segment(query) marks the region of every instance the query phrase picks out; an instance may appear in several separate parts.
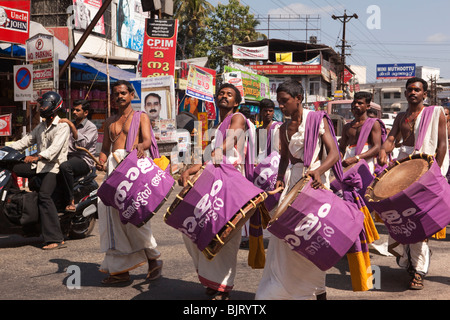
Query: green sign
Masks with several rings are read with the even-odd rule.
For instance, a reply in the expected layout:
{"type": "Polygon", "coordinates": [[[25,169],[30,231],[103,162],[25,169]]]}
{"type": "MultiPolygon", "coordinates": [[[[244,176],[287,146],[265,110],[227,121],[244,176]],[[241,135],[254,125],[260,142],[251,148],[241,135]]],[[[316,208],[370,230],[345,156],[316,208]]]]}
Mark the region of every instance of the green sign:
{"type": "Polygon", "coordinates": [[[244,92],[244,96],[245,100],[254,101],[260,101],[266,98],[270,99],[269,78],[255,74],[250,73],[234,68],[227,66],[224,67],[224,72],[234,72],[241,71],[244,92]]]}

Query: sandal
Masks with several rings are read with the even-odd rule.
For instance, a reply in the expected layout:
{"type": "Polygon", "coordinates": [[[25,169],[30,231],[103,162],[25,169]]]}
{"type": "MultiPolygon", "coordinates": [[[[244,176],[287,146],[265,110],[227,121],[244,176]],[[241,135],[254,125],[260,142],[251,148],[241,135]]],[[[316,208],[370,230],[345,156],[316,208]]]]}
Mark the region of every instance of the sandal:
{"type": "Polygon", "coordinates": [[[114,275],[110,275],[106,278],[101,281],[101,283],[105,285],[109,285],[125,283],[130,281],[130,276],[128,272],[123,273],[114,275]]]}
{"type": "Polygon", "coordinates": [[[60,249],[68,247],[67,246],[63,240],[62,242],[56,243],[49,243],[43,247],[41,248],[44,250],[53,250],[60,249]]]}
{"type": "Polygon", "coordinates": [[[70,212],[76,212],[76,206],[74,204],[70,204],[66,206],[65,211],[70,212]]]}
{"type": "Polygon", "coordinates": [[[411,280],[409,285],[409,289],[416,290],[421,290],[424,288],[423,281],[423,276],[420,274],[416,272],[417,273],[414,273],[413,277],[411,280]]]}
{"type": "Polygon", "coordinates": [[[163,261],[157,260],[153,260],[156,262],[156,266],[155,266],[151,269],[150,270],[150,265],[149,263],[149,268],[146,278],[146,280],[152,281],[162,276],[162,271],[163,261]]]}

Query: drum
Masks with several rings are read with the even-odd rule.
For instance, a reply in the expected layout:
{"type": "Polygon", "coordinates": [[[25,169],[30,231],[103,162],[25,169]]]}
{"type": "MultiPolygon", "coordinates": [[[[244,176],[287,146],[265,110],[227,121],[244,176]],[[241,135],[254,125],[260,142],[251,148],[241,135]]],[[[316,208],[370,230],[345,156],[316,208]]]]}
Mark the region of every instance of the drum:
{"type": "Polygon", "coordinates": [[[175,181],[171,175],[157,166],[150,157],[138,158],[136,148],[123,160],[120,163],[101,185],[97,192],[98,196],[105,205],[113,207],[119,211],[120,219],[123,224],[131,223],[137,227],[144,225],[147,221],[151,219],[166,201],[171,191],[173,190],[175,181]]]}
{"type": "Polygon", "coordinates": [[[165,214],[164,221],[190,238],[202,252],[208,260],[212,260],[226,243],[237,233],[241,232],[241,228],[250,218],[267,197],[267,194],[255,186],[231,165],[223,164],[219,166],[208,164],[193,177],[187,186],[183,188],[165,214]]]}
{"type": "Polygon", "coordinates": [[[450,222],[450,185],[442,174],[439,166],[432,156],[424,154],[415,154],[389,165],[381,174],[379,174],[367,189],[365,196],[372,208],[377,211],[387,228],[391,237],[401,244],[410,244],[422,241],[446,227],[450,222]]]}
{"type": "Polygon", "coordinates": [[[348,251],[355,242],[363,228],[364,215],[357,208],[355,204],[341,199],[331,191],[326,189],[312,189],[311,184],[311,177],[305,177],[298,182],[285,196],[279,206],[273,218],[269,223],[268,230],[278,238],[282,240],[295,252],[308,259],[320,269],[325,271],[334,266],[348,251]]]}

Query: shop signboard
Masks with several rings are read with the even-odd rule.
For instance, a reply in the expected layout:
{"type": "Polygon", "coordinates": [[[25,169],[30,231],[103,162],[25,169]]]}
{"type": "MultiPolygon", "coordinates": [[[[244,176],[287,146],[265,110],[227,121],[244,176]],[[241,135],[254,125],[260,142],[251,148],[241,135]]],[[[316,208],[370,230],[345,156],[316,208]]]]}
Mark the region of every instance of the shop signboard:
{"type": "Polygon", "coordinates": [[[30,1],[10,1],[0,1],[0,41],[21,44],[25,44],[27,39],[29,38],[30,12],[30,1]]]}
{"type": "Polygon", "coordinates": [[[411,63],[407,64],[377,64],[377,79],[403,79],[410,78],[415,76],[416,67],[416,63],[411,63]]]}

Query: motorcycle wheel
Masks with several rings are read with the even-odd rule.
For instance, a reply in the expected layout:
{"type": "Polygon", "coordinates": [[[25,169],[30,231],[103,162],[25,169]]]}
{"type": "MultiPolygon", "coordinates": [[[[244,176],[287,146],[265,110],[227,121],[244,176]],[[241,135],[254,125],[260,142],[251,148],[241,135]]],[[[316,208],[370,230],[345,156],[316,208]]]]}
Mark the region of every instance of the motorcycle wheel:
{"type": "Polygon", "coordinates": [[[72,239],[81,239],[85,238],[91,234],[94,228],[96,220],[94,214],[93,216],[92,214],[87,217],[82,216],[80,217],[75,217],[72,219],[69,231],[69,237],[72,239]]]}

